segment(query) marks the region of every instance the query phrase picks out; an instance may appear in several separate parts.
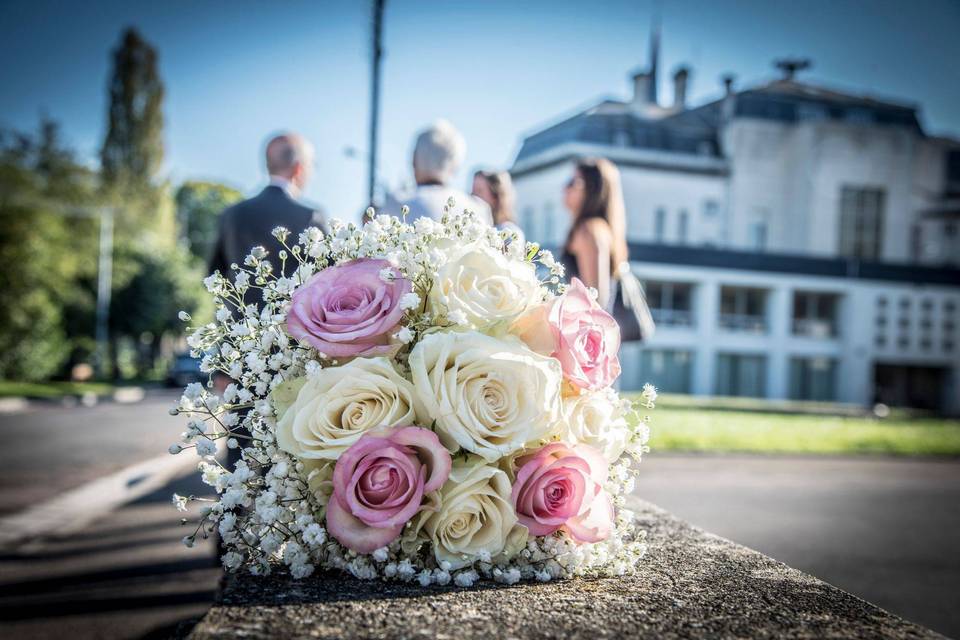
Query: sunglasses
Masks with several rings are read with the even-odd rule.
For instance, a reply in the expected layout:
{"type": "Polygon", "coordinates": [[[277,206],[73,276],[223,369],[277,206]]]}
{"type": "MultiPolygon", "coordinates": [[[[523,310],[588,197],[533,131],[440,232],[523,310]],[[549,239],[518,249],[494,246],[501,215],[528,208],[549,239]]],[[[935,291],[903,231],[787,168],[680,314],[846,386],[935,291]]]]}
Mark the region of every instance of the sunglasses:
{"type": "Polygon", "coordinates": [[[571,189],[578,186],[582,186],[583,182],[582,178],[575,176],[569,179],[565,186],[566,189],[571,189]]]}

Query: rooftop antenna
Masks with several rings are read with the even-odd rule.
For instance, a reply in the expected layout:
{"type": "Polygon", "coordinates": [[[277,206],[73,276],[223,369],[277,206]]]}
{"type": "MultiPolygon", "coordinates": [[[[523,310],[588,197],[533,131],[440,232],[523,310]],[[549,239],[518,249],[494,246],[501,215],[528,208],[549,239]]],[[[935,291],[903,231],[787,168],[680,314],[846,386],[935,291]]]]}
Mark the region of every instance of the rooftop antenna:
{"type": "Polygon", "coordinates": [[[797,72],[808,69],[812,66],[812,61],[808,58],[783,58],[774,61],[774,66],[782,71],[784,81],[793,81],[797,72]]]}
{"type": "Polygon", "coordinates": [[[654,3],[654,10],[651,25],[649,68],[649,75],[648,94],[647,99],[650,104],[658,105],[658,74],[659,60],[661,20],[660,13],[660,2],[654,3]]]}

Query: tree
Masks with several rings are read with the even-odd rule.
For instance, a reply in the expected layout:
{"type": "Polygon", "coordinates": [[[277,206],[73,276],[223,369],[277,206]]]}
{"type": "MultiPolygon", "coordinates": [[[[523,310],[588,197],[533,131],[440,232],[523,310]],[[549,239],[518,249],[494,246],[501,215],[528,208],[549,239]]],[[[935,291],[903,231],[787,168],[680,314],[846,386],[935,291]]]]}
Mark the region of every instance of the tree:
{"type": "Polygon", "coordinates": [[[242,199],[242,194],[237,190],[222,184],[207,182],[188,181],[182,184],[175,194],[177,218],[181,234],[186,241],[192,255],[204,264],[210,259],[216,238],[218,218],[225,208],[242,199]]]}
{"type": "Polygon", "coordinates": [[[43,119],[37,136],[8,131],[0,132],[0,293],[0,379],[42,380],[63,372],[63,367],[92,341],[86,331],[92,329],[93,299],[92,284],[96,276],[96,222],[88,217],[77,217],[77,213],[95,208],[98,202],[96,175],[76,161],[71,151],[62,144],[56,123],[43,119]]]}
{"type": "Polygon", "coordinates": [[[151,182],[159,171],[163,158],[162,130],[163,126],[162,106],[164,88],[157,69],[157,52],[132,27],[124,33],[120,46],[113,53],[114,66],[109,86],[108,130],[101,152],[103,179],[108,183],[128,181],[144,184],[151,182]]]}
{"type": "Polygon", "coordinates": [[[127,337],[135,344],[146,345],[149,351],[139,354],[137,365],[139,375],[147,374],[156,362],[163,335],[182,332],[183,324],[178,318],[179,310],[185,310],[193,315],[203,303],[202,275],[195,265],[191,267],[189,257],[184,248],[177,247],[165,252],[137,252],[124,262],[137,266],[137,270],[123,288],[113,293],[111,313],[111,334],[116,343],[117,338],[127,337]]]}

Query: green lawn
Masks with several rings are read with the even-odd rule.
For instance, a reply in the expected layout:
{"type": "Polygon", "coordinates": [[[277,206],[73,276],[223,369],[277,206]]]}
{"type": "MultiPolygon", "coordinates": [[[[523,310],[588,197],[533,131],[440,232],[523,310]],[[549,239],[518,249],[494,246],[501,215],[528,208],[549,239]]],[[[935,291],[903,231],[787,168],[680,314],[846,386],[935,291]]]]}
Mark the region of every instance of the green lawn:
{"type": "MultiPolygon", "coordinates": [[[[831,413],[829,406],[821,405],[806,408],[820,413],[787,413],[780,411],[765,411],[755,402],[704,401],[680,396],[667,396],[652,413],[650,446],[655,451],[690,451],[828,454],[960,455],[960,420],[912,417],[902,412],[893,412],[889,418],[881,419],[858,415],[849,407],[836,406],[831,413]]],[[[786,404],[778,408],[793,411],[805,408],[786,404]]]]}
{"type": "Polygon", "coordinates": [[[46,399],[57,398],[70,395],[78,396],[90,392],[100,395],[111,393],[116,387],[110,383],[92,382],[79,383],[75,382],[56,382],[36,383],[0,380],[0,397],[22,397],[46,399]]]}

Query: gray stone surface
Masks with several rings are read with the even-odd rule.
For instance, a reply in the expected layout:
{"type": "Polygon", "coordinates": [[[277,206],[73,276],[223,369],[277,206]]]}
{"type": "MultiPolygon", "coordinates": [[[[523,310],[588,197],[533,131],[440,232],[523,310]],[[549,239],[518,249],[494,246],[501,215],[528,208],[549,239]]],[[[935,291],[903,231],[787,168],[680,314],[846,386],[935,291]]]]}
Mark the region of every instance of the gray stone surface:
{"type": "Polygon", "coordinates": [[[338,575],[324,575],[297,582],[281,575],[259,580],[244,575],[227,579],[219,601],[191,633],[191,640],[246,638],[588,638],[652,637],[657,638],[940,638],[936,633],[903,620],[849,594],[754,551],[695,528],[646,502],[636,505],[649,535],[650,551],[638,575],[615,579],[579,579],[546,584],[484,585],[470,589],[423,587],[392,583],[358,581],[338,575]]]}

